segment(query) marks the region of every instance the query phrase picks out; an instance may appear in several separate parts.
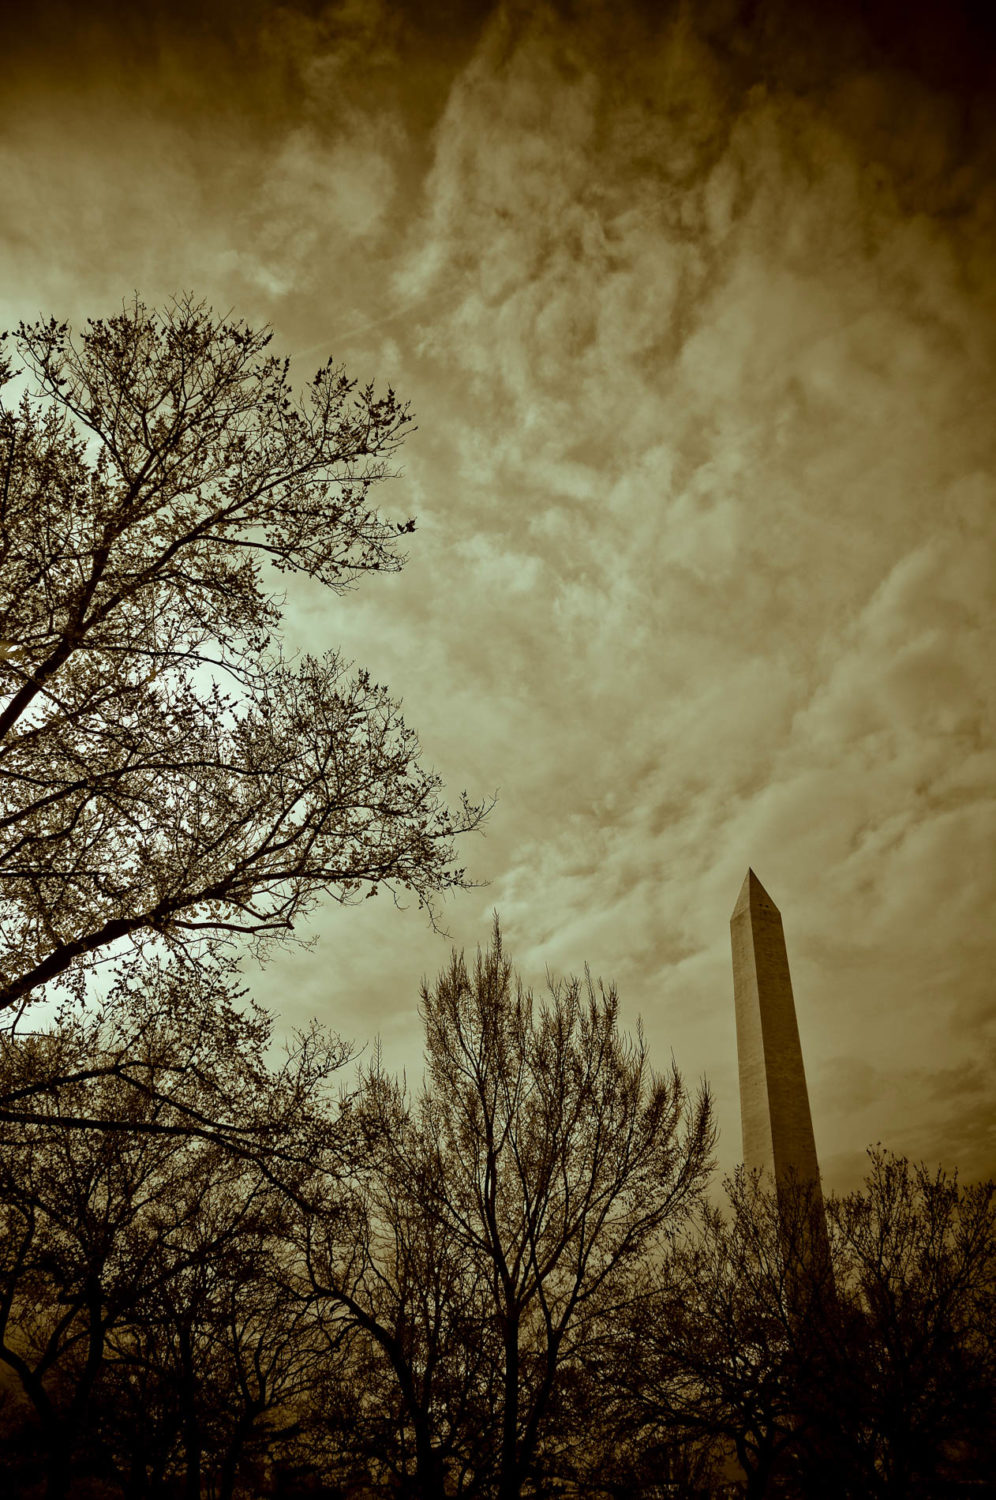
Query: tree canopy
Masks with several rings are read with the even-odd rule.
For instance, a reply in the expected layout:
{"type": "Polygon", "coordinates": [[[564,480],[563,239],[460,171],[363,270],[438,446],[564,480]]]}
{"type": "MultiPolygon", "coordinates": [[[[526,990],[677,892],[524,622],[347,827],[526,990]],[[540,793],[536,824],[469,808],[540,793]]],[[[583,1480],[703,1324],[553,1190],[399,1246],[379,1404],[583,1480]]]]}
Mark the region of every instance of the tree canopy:
{"type": "Polygon", "coordinates": [[[453,836],[478,825],[484,810],[463,800],[456,814],[444,805],[439,779],[421,764],[418,742],[386,689],[330,651],[293,661],[281,647],[282,599],[267,571],[303,574],[340,593],[362,576],[403,566],[399,543],[415,523],[381,516],[372,495],[411,424],[392,389],[359,388],[330,360],[295,397],[287,362],[269,353],[270,334],[221,317],[187,297],[153,311],[136,299],[113,318],[89,320],[78,335],[56,320],[20,325],[14,340],[20,367],[6,356],[0,374],[27,381],[16,404],[0,406],[0,1010],[18,1006],[52,979],[78,986],[107,954],[158,941],[201,954],[234,937],[265,948],[323,896],[345,903],[385,888],[410,891],[425,906],[466,877],[453,863],[453,836]]]}
{"type": "Polygon", "coordinates": [[[458,954],[434,986],[421,990],[428,1077],[416,1101],[374,1067],[356,1104],[368,1121],[378,1148],[347,1210],[340,1200],[304,1220],[305,1252],[314,1293],[365,1333],[379,1359],[380,1410],[393,1410],[401,1446],[382,1445],[398,1479],[425,1500],[449,1494],[490,1494],[506,1500],[548,1491],[553,1475],[568,1468],[565,1452],[584,1436],[557,1425],[572,1387],[603,1327],[628,1300],[635,1272],[696,1204],[709,1169],[714,1136],[708,1090],[691,1099],[676,1068],[658,1076],[650,1065],[643,1039],[622,1033],[616,992],[577,978],[554,985],[543,1005],[513,975],[496,921],[492,942],[471,970],[458,954]]]}

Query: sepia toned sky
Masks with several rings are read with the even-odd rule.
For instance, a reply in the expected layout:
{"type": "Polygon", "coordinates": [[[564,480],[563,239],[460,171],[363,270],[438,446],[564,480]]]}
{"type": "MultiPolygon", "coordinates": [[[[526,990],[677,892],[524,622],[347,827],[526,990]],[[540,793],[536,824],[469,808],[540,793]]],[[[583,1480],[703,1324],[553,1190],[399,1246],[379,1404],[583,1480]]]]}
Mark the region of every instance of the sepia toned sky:
{"type": "MultiPolygon", "coordinates": [[[[590,967],[618,984],[628,1025],[641,1015],[654,1058],[714,1085],[725,1168],[741,1151],[728,919],[749,864],[783,911],[821,1164],[831,1186],[853,1185],[871,1141],[978,1175],[996,1171],[994,952],[994,496],[996,492],[996,32],[983,4],[612,3],[463,5],[358,0],[257,4],[38,5],[11,30],[0,109],[0,321],[106,314],[137,288],[148,303],[186,289],[273,331],[303,381],[330,353],[362,380],[375,376],[411,400],[418,424],[383,504],[419,520],[406,570],[337,600],[297,583],[288,596],[288,632],[300,648],[340,647],[392,688],[451,792],[500,796],[484,835],[466,840],[459,857],[485,885],[447,901],[441,917],[458,946],[486,941],[494,908],[525,979],[590,967]]],[[[418,979],[444,965],[450,942],[384,898],[315,919],[316,948],[278,956],[253,986],[291,1024],[314,1013],[361,1044],[380,1033],[388,1063],[419,1073],[418,979]]]]}

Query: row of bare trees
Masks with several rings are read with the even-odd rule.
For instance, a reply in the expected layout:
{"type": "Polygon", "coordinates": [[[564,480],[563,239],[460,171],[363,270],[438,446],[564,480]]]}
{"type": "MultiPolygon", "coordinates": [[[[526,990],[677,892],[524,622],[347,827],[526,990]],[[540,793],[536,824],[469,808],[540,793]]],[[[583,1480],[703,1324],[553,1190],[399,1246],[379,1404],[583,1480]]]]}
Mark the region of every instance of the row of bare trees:
{"type": "MultiPolygon", "coordinates": [[[[35,1431],[52,1500],[88,1465],[127,1494],[230,1495],[254,1448],[271,1456],[292,1439],[332,1443],[336,1466],[347,1460],[372,1484],[398,1484],[409,1494],[522,1494],[545,1469],[566,1370],[579,1369],[610,1310],[625,1306],[650,1247],[688,1212],[703,1184],[712,1138],[707,1095],[690,1103],[678,1075],[654,1076],[643,1046],[619,1034],[616,995],[576,981],[560,986],[543,1007],[514,983],[498,931],[471,975],[457,958],[435,988],[423,992],[429,1078],[415,1100],[376,1066],[363,1072],[351,1096],[329,1092],[342,1053],[307,1037],[280,1069],[266,1068],[260,1019],[211,994],[203,1014],[180,1007],[166,975],[152,995],[132,994],[128,1068],[143,1083],[169,1072],[171,1090],[122,1081],[113,1036],[88,1032],[69,1082],[63,1022],[43,1036],[7,1037],[8,1092],[33,1073],[33,1116],[10,1130],[2,1166],[3,1363],[17,1387],[23,1432],[35,1431]],[[171,1116],[217,1118],[220,1090],[229,1127],[172,1128],[171,1116]],[[227,1016],[224,1026],[203,1026],[205,1016],[227,1016]]],[[[189,993],[201,971],[185,971],[189,993]]]]}
{"type": "MultiPolygon", "coordinates": [[[[9,1128],[0,1169],[0,1351],[6,1467],[26,1492],[136,1497],[389,1494],[503,1500],[560,1493],[623,1496],[666,1482],[674,1495],[713,1494],[726,1478],[752,1496],[931,1496],[988,1473],[996,1408],[996,1205],[992,1184],[970,1186],[877,1152],[864,1190],[827,1202],[834,1279],[801,1286],[784,1207],[752,1177],[734,1178],[721,1208],[704,1197],[713,1135],[707,1094],[690,1099],[677,1073],[653,1074],[641,1040],[620,1033],[616,995],[582,980],[557,985],[542,1005],[516,982],[498,933],[470,969],[459,957],[422,997],[428,1070],[414,1098],[373,1060],[343,1091],[343,1050],[311,1033],[275,1067],[260,1016],[210,995],[205,1014],[229,1016],[213,1030],[177,1004],[166,974],[152,992],[132,991],[131,1051],[141,1036],[149,1076],[170,1071],[178,1108],[209,1117],[223,1090],[230,1132],[149,1129],[169,1117],[159,1089],[140,1090],[107,1067],[116,1040],[106,1029],[77,1037],[79,1081],[69,1084],[64,1050],[52,1090],[36,1089],[34,1119],[9,1128]]],[[[4,1084],[48,1067],[60,1033],[8,1040],[4,1084]]]]}

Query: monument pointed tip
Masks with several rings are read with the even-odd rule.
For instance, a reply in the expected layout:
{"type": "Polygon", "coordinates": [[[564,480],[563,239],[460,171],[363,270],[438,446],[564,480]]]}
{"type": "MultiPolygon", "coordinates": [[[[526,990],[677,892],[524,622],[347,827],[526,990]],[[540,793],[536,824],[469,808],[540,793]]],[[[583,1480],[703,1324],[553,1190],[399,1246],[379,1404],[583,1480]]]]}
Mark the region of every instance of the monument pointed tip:
{"type": "Polygon", "coordinates": [[[732,919],[747,911],[757,913],[764,908],[778,915],[778,909],[751,867],[749,867],[732,914],[732,919]]]}

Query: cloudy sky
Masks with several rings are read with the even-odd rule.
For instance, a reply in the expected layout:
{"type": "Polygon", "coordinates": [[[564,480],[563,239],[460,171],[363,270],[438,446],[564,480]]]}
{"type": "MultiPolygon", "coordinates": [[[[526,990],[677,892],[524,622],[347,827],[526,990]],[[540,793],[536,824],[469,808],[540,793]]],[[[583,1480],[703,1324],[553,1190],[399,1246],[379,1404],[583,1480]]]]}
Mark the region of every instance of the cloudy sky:
{"type": "MultiPolygon", "coordinates": [[[[528,982],[583,966],[618,982],[628,1024],[641,1015],[654,1056],[714,1085],[725,1168],[741,1150],[728,919],[749,864],[783,910],[821,1161],[831,1185],[852,1184],[871,1141],[980,1174],[995,1171],[993,621],[996,299],[996,47],[980,6],[750,3],[407,4],[360,0],[255,4],[37,5],[11,38],[0,110],[0,319],[109,313],[136,288],[151,303],[184,288],[273,331],[303,380],[329,355],[411,399],[418,422],[385,505],[419,517],[407,568],[338,600],[296,585],[288,600],[288,634],[302,648],[339,647],[391,686],[450,790],[500,796],[486,832],[459,851],[481,886],[445,903],[450,939],[472,950],[499,910],[510,950],[528,982]]],[[[289,1023],[315,1013],[360,1043],[380,1032],[389,1063],[419,1071],[418,979],[443,965],[450,943],[384,899],[317,917],[315,950],[279,956],[253,984],[289,1023]]]]}

